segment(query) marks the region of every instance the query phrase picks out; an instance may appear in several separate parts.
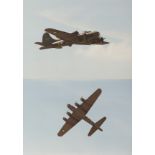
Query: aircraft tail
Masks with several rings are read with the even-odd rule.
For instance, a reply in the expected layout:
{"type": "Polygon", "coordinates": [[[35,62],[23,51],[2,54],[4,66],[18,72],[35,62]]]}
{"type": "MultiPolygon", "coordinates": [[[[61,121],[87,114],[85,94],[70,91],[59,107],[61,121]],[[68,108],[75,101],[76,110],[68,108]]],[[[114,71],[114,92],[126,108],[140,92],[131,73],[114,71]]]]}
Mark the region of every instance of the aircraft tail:
{"type": "Polygon", "coordinates": [[[48,33],[44,33],[42,38],[42,42],[43,44],[47,44],[47,45],[52,43],[58,41],[58,40],[52,38],[48,33]]]}
{"type": "Polygon", "coordinates": [[[90,130],[88,134],[88,136],[90,136],[98,129],[101,131],[103,131],[100,127],[106,119],[106,117],[103,117],[103,118],[96,122],[90,130]]]}

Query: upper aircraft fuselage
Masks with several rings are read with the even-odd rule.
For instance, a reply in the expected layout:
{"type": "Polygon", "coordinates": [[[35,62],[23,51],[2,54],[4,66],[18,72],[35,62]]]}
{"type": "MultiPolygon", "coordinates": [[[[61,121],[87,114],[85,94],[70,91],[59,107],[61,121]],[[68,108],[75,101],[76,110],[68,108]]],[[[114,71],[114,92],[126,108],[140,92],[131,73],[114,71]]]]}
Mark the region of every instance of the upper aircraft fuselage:
{"type": "Polygon", "coordinates": [[[76,31],[78,33],[72,32],[74,33],[69,33],[65,32],[50,28],[46,28],[48,29],[45,29],[45,31],[51,34],[56,36],[56,37],[65,41],[65,42],[69,42],[73,44],[80,44],[84,45],[97,44],[108,44],[108,42],[103,41],[103,39],[104,38],[100,37],[100,33],[96,31],[86,31],[82,33],[81,34],[76,31]]]}
{"type": "Polygon", "coordinates": [[[44,33],[42,38],[42,42],[36,42],[36,44],[41,45],[40,49],[57,48],[61,48],[65,46],[72,46],[73,44],[82,45],[91,45],[91,44],[95,45],[100,45],[109,44],[109,42],[104,41],[104,38],[99,35],[101,34],[97,31],[85,31],[82,33],[77,32],[79,31],[75,31],[71,33],[66,32],[58,30],[52,28],[48,28],[44,30],[47,31],[44,33]],[[57,39],[53,39],[53,37],[49,35],[51,34],[58,38],[57,39]]]}

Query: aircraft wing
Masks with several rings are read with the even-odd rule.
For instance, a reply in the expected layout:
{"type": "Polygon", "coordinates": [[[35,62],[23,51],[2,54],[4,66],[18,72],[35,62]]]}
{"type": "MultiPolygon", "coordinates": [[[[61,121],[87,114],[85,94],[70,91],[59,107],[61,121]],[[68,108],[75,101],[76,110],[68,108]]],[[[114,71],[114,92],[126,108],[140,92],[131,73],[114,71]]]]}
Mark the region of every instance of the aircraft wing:
{"type": "Polygon", "coordinates": [[[65,124],[63,126],[58,133],[58,136],[62,136],[66,133],[80,121],[81,120],[75,120],[75,119],[71,117],[67,119],[65,124]]]}
{"type": "Polygon", "coordinates": [[[58,40],[60,41],[56,41],[51,44],[50,45],[41,47],[40,49],[44,49],[55,48],[60,49],[64,47],[65,46],[71,46],[71,44],[69,44],[66,42],[62,40],[58,40]]]}
{"type": "Polygon", "coordinates": [[[51,28],[47,28],[46,30],[45,28],[45,31],[56,36],[58,38],[63,40],[67,40],[67,38],[71,36],[71,34],[67,32],[62,31],[51,28]]]}
{"type": "Polygon", "coordinates": [[[83,100],[85,99],[80,99],[84,102],[80,105],[80,108],[84,110],[86,114],[88,112],[94,103],[97,99],[101,93],[102,92],[101,89],[97,89],[90,97],[87,98],[89,99],[83,100]]]}

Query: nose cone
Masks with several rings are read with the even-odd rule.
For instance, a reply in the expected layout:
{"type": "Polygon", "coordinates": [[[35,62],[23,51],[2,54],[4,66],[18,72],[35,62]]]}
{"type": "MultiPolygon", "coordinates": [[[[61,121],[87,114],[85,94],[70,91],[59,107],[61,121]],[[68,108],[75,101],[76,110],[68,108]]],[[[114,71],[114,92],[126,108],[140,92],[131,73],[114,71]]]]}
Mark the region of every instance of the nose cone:
{"type": "Polygon", "coordinates": [[[103,40],[106,38],[101,37],[99,43],[100,44],[104,44],[102,45],[106,44],[108,44],[110,43],[103,40]]]}
{"type": "Polygon", "coordinates": [[[109,42],[104,41],[103,44],[109,44],[109,42]]]}
{"type": "Polygon", "coordinates": [[[61,137],[67,132],[63,129],[62,129],[56,134],[60,137],[61,137]]]}

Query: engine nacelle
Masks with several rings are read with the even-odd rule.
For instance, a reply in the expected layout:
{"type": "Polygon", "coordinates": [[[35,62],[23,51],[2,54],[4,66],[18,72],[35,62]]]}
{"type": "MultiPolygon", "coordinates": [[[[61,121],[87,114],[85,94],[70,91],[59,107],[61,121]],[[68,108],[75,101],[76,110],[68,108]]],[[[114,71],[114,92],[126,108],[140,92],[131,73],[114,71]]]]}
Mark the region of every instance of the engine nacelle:
{"type": "Polygon", "coordinates": [[[75,107],[76,105],[79,109],[80,107],[81,106],[77,103],[75,103],[75,107]]]}
{"type": "Polygon", "coordinates": [[[79,99],[83,102],[87,101],[82,97],[79,99]]]}
{"type": "Polygon", "coordinates": [[[69,104],[67,106],[70,110],[74,112],[76,109],[75,107],[69,104]]]}
{"type": "Polygon", "coordinates": [[[67,122],[67,118],[63,117],[63,119],[66,123],[67,122]]]}
{"type": "Polygon", "coordinates": [[[72,114],[69,112],[67,112],[67,115],[70,117],[72,117],[72,114]]]}

